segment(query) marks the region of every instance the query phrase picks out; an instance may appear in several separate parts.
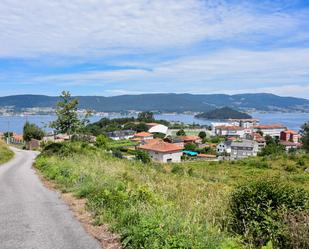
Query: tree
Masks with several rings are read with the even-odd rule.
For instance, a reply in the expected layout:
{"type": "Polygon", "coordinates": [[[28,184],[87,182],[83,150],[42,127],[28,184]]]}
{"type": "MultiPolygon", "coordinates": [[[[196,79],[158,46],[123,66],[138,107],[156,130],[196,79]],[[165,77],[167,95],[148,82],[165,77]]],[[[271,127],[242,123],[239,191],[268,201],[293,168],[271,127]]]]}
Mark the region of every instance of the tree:
{"type": "Polygon", "coordinates": [[[144,123],[140,123],[136,125],[134,129],[135,130],[138,132],[148,131],[148,126],[144,123]]]}
{"type": "Polygon", "coordinates": [[[181,130],[177,131],[176,135],[179,136],[186,136],[186,134],[184,130],[183,129],[179,129],[181,130]]]}
{"type": "Polygon", "coordinates": [[[308,153],[309,151],[309,121],[305,123],[304,123],[301,128],[300,133],[301,137],[301,141],[303,145],[303,147],[308,153]]]}
{"type": "Polygon", "coordinates": [[[154,121],[154,117],[152,112],[142,112],[138,114],[138,116],[137,120],[143,122],[152,122],[154,121]]]}
{"type": "Polygon", "coordinates": [[[78,101],[78,100],[72,98],[70,93],[65,91],[64,90],[60,96],[61,102],[60,100],[57,104],[57,108],[56,110],[57,118],[55,121],[51,122],[50,127],[54,129],[56,133],[62,133],[70,135],[77,133],[75,132],[80,132],[85,126],[88,121],[87,119],[89,115],[88,113],[85,118],[82,120],[79,119],[77,111],[78,101]]]}
{"type": "Polygon", "coordinates": [[[108,138],[104,135],[102,134],[98,136],[97,135],[95,145],[100,148],[105,149],[107,148],[108,142],[108,138]]]}
{"type": "Polygon", "coordinates": [[[185,144],[184,148],[185,150],[194,151],[197,149],[197,145],[193,143],[189,143],[185,144]]]}
{"type": "Polygon", "coordinates": [[[265,137],[266,145],[275,145],[276,144],[276,140],[272,137],[270,135],[266,135],[265,137]]]}
{"type": "Polygon", "coordinates": [[[28,122],[26,122],[23,128],[23,139],[27,142],[31,141],[31,139],[35,139],[40,140],[44,137],[44,131],[36,125],[28,122]]]}
{"type": "Polygon", "coordinates": [[[136,160],[138,160],[145,164],[150,162],[151,160],[150,156],[149,155],[146,151],[137,150],[135,153],[136,153],[136,160]]]}
{"type": "Polygon", "coordinates": [[[206,138],[207,135],[205,131],[200,131],[202,132],[199,132],[198,136],[202,139],[206,138]]]}

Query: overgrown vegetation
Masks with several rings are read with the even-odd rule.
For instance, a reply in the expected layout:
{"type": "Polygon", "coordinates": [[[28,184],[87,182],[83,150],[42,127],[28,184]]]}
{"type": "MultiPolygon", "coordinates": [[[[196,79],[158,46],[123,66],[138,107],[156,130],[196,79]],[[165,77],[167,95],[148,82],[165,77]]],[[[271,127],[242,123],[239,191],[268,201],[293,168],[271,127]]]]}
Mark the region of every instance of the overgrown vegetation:
{"type": "Polygon", "coordinates": [[[35,124],[27,122],[26,122],[23,128],[23,139],[27,142],[32,140],[33,139],[41,140],[44,136],[44,131],[35,124]]]}
{"type": "MultiPolygon", "coordinates": [[[[36,161],[36,167],[49,179],[55,181],[62,190],[72,192],[78,197],[87,199],[87,207],[94,216],[97,224],[105,223],[109,224],[111,229],[120,234],[125,248],[223,248],[227,249],[248,248],[260,248],[268,243],[268,248],[281,248],[282,238],[286,238],[284,244],[288,248],[306,248],[292,246],[297,245],[306,245],[307,239],[303,232],[307,227],[308,210],[305,197],[309,189],[309,173],[304,172],[309,166],[309,154],[301,154],[281,155],[251,158],[245,160],[229,162],[189,162],[164,165],[125,160],[114,157],[95,146],[90,146],[86,143],[49,144],[36,161]],[[245,220],[248,227],[260,222],[256,217],[261,217],[261,226],[255,226],[259,232],[250,229],[250,233],[234,230],[238,217],[232,207],[241,207],[241,205],[232,205],[243,198],[242,204],[244,208],[240,212],[248,207],[252,207],[245,220]],[[276,188],[272,185],[262,184],[264,181],[272,183],[275,178],[280,184],[276,188]],[[257,241],[252,237],[256,232],[259,236],[257,241]],[[246,199],[244,195],[253,197],[246,199]],[[280,237],[280,243],[275,239],[280,237]],[[303,197],[300,201],[299,196],[303,197]]],[[[237,228],[242,229],[240,224],[237,228]]],[[[120,156],[119,152],[114,152],[120,156]]]]}
{"type": "Polygon", "coordinates": [[[12,158],[14,154],[7,146],[4,142],[0,140],[0,164],[2,164],[8,161],[12,158]]]}

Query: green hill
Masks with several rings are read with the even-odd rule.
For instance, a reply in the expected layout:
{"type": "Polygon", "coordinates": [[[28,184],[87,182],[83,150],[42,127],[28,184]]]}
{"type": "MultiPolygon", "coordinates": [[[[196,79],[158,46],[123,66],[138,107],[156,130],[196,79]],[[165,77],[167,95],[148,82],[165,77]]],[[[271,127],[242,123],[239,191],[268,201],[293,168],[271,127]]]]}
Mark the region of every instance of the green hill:
{"type": "Polygon", "coordinates": [[[251,116],[245,113],[241,112],[238,111],[228,107],[225,107],[217,109],[211,111],[202,113],[195,116],[195,117],[199,118],[210,119],[222,119],[220,120],[227,119],[248,119],[252,118],[251,116]]]}
{"type": "MultiPolygon", "coordinates": [[[[309,100],[300,98],[288,97],[283,97],[271,94],[262,93],[252,94],[239,94],[235,95],[217,94],[202,94],[198,95],[190,94],[178,94],[168,93],[166,94],[152,94],[130,95],[113,96],[109,97],[99,96],[76,96],[80,102],[80,108],[91,109],[101,112],[118,112],[131,110],[144,111],[173,112],[181,113],[186,111],[201,112],[206,112],[218,108],[228,106],[235,109],[242,110],[274,111],[303,111],[305,112],[309,110],[309,100]]],[[[0,107],[8,106],[12,106],[18,111],[25,108],[40,107],[54,107],[59,98],[58,97],[39,95],[17,95],[13,96],[0,97],[0,107]]]]}

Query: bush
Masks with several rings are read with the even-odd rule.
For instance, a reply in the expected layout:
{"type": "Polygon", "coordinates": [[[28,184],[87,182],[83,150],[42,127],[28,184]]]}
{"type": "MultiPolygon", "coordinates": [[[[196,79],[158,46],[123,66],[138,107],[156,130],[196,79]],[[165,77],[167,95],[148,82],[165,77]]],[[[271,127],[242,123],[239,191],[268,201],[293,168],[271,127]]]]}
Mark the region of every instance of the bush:
{"type": "Polygon", "coordinates": [[[283,225],[282,212],[291,211],[300,211],[308,209],[309,205],[309,194],[302,189],[293,188],[285,184],[272,181],[258,181],[250,184],[238,187],[232,194],[230,203],[231,219],[230,228],[236,233],[244,236],[245,240],[257,247],[265,246],[268,241],[273,241],[275,248],[286,248],[289,239],[282,233],[283,225]]]}
{"type": "Polygon", "coordinates": [[[113,156],[121,159],[122,157],[123,159],[123,156],[122,152],[118,149],[114,149],[112,152],[112,154],[113,156]]]}
{"type": "Polygon", "coordinates": [[[151,159],[148,153],[144,151],[137,150],[135,153],[136,157],[136,160],[138,160],[144,163],[144,164],[149,163],[150,163],[151,159]]]}
{"type": "Polygon", "coordinates": [[[108,142],[108,138],[104,135],[102,134],[98,136],[97,136],[95,144],[96,146],[103,149],[107,149],[108,142]]]}

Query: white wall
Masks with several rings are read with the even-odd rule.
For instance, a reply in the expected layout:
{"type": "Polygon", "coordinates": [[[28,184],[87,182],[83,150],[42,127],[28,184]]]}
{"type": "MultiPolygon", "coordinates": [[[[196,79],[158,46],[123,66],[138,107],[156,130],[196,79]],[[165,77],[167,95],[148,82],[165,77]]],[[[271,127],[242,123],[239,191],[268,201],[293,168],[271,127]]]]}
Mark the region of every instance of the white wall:
{"type": "Polygon", "coordinates": [[[159,152],[149,151],[149,154],[151,158],[155,161],[166,163],[167,163],[170,158],[171,160],[171,162],[181,162],[181,157],[183,153],[181,151],[179,152],[167,153],[163,153],[159,152]]]}

